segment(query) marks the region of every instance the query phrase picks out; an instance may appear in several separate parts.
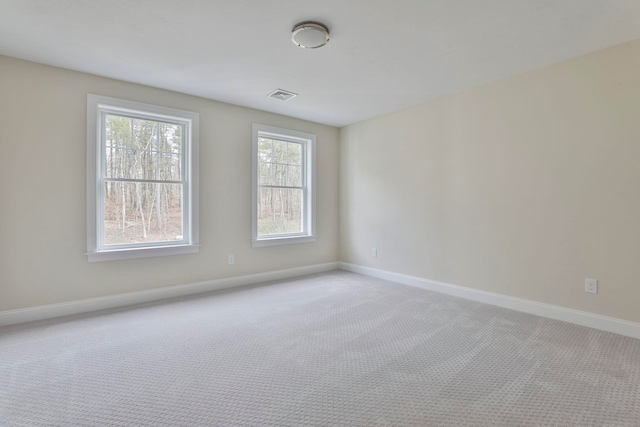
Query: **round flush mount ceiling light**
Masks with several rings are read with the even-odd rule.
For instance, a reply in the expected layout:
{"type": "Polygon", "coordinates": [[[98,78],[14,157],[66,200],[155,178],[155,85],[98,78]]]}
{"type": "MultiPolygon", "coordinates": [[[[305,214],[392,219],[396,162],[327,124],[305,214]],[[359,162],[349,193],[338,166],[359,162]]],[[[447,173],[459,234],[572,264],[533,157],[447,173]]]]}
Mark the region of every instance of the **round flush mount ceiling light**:
{"type": "Polygon", "coordinates": [[[293,27],[292,32],[291,39],[294,44],[302,48],[313,49],[321,47],[328,43],[329,39],[329,31],[326,26],[317,22],[307,21],[299,23],[293,27]]]}

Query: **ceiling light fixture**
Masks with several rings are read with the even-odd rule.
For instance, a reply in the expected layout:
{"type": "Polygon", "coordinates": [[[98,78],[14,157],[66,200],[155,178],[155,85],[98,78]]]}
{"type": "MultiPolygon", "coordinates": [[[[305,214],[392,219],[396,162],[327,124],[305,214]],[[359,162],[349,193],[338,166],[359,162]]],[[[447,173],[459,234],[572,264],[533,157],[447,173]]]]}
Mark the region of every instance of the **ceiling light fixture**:
{"type": "Polygon", "coordinates": [[[305,21],[297,24],[293,27],[292,32],[291,39],[294,44],[302,48],[309,49],[313,49],[321,47],[328,43],[329,39],[329,31],[327,27],[321,23],[309,21],[305,21]]]}

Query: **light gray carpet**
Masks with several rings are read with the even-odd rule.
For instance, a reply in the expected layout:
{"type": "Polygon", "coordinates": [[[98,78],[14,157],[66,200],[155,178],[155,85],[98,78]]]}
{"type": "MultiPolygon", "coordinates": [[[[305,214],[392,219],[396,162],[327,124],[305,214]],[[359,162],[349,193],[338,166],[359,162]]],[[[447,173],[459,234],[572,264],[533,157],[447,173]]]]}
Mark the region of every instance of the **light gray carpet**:
{"type": "Polygon", "coordinates": [[[349,273],[338,271],[271,285],[175,300],[160,304],[0,329],[0,425],[7,426],[370,426],[375,425],[468,426],[640,426],[640,340],[633,339],[349,273]]]}

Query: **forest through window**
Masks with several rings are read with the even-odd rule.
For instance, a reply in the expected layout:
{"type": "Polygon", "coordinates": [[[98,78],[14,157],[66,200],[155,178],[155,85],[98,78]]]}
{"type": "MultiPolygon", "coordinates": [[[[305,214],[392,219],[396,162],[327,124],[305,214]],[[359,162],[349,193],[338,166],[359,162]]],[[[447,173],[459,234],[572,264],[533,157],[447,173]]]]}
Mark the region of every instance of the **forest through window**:
{"type": "Polygon", "coordinates": [[[106,114],[104,121],[105,138],[104,153],[104,245],[114,245],[147,242],[174,241],[183,239],[182,201],[183,197],[183,125],[110,114],[106,114]]]}
{"type": "Polygon", "coordinates": [[[304,171],[302,159],[303,155],[303,147],[301,143],[284,141],[268,138],[259,138],[258,147],[259,190],[258,195],[258,235],[273,235],[303,232],[303,175],[304,171]]]}

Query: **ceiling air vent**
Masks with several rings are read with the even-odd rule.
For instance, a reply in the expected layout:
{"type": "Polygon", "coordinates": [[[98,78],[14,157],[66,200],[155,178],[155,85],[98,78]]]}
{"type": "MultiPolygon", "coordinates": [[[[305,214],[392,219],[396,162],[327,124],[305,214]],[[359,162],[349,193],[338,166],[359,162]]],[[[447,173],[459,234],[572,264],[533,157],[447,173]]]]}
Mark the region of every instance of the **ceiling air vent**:
{"type": "Polygon", "coordinates": [[[270,98],[279,99],[277,100],[287,101],[293,98],[298,95],[298,94],[288,91],[280,89],[278,89],[268,95],[270,98]]]}

